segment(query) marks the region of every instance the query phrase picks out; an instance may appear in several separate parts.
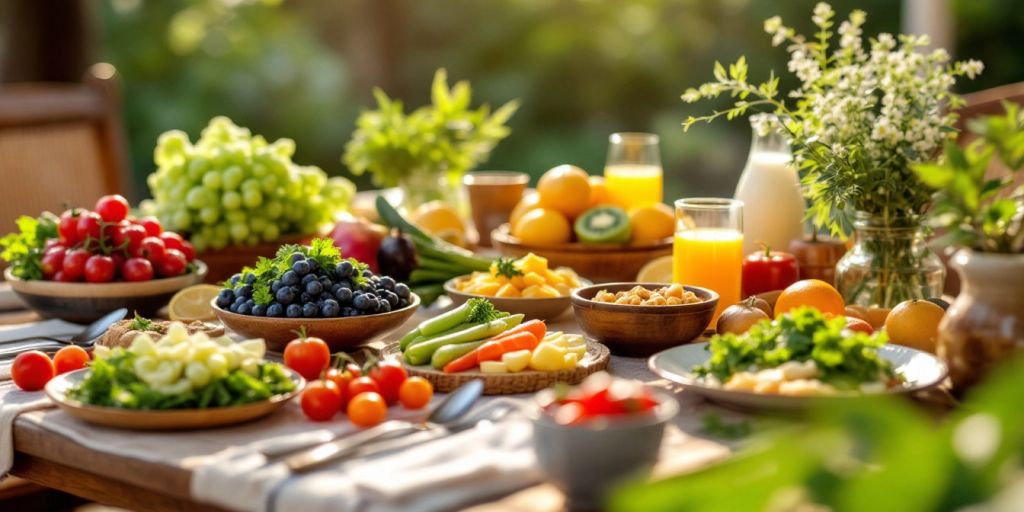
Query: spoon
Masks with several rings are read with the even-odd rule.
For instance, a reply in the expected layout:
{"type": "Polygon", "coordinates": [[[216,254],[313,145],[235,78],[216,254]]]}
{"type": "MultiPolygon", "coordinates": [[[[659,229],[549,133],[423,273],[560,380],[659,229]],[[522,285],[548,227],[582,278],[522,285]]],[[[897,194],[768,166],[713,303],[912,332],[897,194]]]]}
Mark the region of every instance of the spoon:
{"type": "Polygon", "coordinates": [[[356,451],[364,444],[385,437],[391,438],[437,427],[445,427],[453,424],[469,411],[483,393],[483,380],[472,380],[448,395],[438,404],[424,421],[419,423],[397,420],[388,421],[381,424],[308,449],[287,458],[284,463],[293,473],[304,473],[316,469],[356,451]]]}
{"type": "Polygon", "coordinates": [[[120,308],[107,314],[88,325],[79,333],[68,339],[57,338],[50,336],[38,335],[0,342],[0,360],[13,358],[25,351],[35,349],[41,349],[58,348],[65,345],[76,345],[86,348],[92,346],[95,340],[105,332],[115,323],[125,317],[128,312],[126,308],[120,308]]]}

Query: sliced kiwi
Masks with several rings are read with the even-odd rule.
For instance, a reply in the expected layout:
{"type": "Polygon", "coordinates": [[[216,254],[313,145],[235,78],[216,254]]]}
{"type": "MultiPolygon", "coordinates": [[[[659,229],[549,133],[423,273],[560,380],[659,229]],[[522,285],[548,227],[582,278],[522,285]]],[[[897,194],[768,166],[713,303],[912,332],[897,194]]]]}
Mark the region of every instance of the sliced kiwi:
{"type": "Polygon", "coordinates": [[[598,206],[586,211],[577,218],[574,225],[574,230],[579,240],[584,243],[624,243],[630,239],[631,229],[629,217],[626,211],[620,208],[612,206],[598,206]]]}

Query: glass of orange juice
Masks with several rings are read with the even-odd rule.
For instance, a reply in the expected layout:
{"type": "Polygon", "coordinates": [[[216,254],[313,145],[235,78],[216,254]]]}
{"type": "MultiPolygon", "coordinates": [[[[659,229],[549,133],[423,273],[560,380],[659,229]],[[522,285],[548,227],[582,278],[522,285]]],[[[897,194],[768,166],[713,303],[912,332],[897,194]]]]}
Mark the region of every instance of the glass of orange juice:
{"type": "Polygon", "coordinates": [[[719,300],[710,328],[715,328],[720,313],[728,306],[738,302],[741,297],[741,279],[743,255],[743,202],[732,199],[710,198],[690,198],[677,200],[675,206],[677,223],[673,253],[673,282],[707,288],[719,293],[719,300]]]}
{"type": "Polygon", "coordinates": [[[615,203],[625,209],[653,204],[662,201],[663,177],[659,146],[659,139],[656,134],[632,132],[613,133],[609,138],[609,147],[604,174],[607,188],[615,203]]]}

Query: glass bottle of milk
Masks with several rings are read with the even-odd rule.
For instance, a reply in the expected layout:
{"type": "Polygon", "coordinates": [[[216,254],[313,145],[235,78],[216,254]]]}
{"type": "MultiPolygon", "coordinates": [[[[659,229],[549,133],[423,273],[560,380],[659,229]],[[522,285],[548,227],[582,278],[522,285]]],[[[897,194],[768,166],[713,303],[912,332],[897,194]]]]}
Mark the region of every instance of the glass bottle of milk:
{"type": "Polygon", "coordinates": [[[803,237],[805,204],[796,170],[794,166],[790,144],[774,116],[766,118],[767,114],[752,116],[753,137],[749,156],[736,188],[735,198],[743,201],[744,254],[749,254],[760,249],[760,243],[766,244],[774,250],[785,251],[792,240],[803,237]]]}

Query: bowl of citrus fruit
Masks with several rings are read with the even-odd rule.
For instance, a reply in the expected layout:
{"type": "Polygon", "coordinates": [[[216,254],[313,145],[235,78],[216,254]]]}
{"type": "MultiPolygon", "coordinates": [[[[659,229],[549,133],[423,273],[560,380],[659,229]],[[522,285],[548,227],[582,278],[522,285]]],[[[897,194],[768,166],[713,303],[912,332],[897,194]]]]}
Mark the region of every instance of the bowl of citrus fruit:
{"type": "Polygon", "coordinates": [[[575,271],[567,267],[550,268],[548,259],[531,253],[517,259],[501,258],[493,263],[488,271],[474,273],[454,278],[445,283],[445,291],[456,305],[461,304],[475,297],[487,298],[500,310],[515,314],[524,314],[526,318],[544,320],[556,318],[567,310],[571,303],[571,291],[591,283],[577,275],[575,271]]]}
{"type": "Polygon", "coordinates": [[[589,175],[584,170],[572,165],[560,165],[546,172],[539,181],[536,190],[526,194],[510,215],[509,222],[493,231],[491,237],[494,245],[504,255],[518,257],[531,253],[547,258],[552,266],[573,268],[582,276],[596,282],[623,281],[632,280],[646,263],[658,257],[671,254],[675,220],[672,208],[662,203],[640,206],[626,210],[613,202],[602,177],[589,175]]]}

